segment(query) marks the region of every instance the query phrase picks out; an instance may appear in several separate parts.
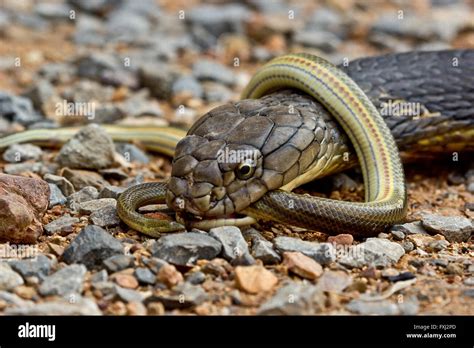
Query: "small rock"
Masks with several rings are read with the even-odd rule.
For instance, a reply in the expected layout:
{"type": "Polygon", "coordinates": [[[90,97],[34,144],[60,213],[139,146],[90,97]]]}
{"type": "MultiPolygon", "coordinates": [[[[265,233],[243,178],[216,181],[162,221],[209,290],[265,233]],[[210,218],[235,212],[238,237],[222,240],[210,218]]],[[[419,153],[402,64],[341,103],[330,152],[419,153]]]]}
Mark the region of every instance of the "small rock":
{"type": "Polygon", "coordinates": [[[75,191],[74,187],[70,181],[65,178],[64,177],[48,173],[44,175],[43,179],[47,182],[51,184],[54,184],[59,187],[59,188],[63,194],[67,197],[73,194],[75,191]]]}
{"type": "Polygon", "coordinates": [[[317,288],[316,286],[304,283],[298,283],[292,282],[277,290],[274,296],[262,305],[258,310],[257,315],[309,315],[319,313],[324,308],[326,299],[322,291],[317,288]]]}
{"type": "Polygon", "coordinates": [[[385,277],[391,282],[395,282],[407,280],[416,278],[416,277],[413,273],[409,272],[403,272],[396,275],[389,276],[385,277]]]}
{"type": "Polygon", "coordinates": [[[462,276],[464,272],[464,268],[461,264],[457,263],[449,263],[446,268],[446,273],[451,274],[459,275],[462,276]]]}
{"type": "Polygon", "coordinates": [[[41,116],[35,113],[31,100],[27,98],[18,96],[11,95],[7,93],[0,91],[0,115],[2,117],[21,124],[27,126],[37,121],[41,120],[41,116]]]}
{"type": "Polygon", "coordinates": [[[222,226],[224,227],[213,228],[209,230],[209,235],[214,238],[222,244],[222,255],[225,259],[229,261],[233,261],[240,258],[244,255],[250,257],[247,243],[243,237],[240,229],[234,226],[222,226]]]}
{"type": "Polygon", "coordinates": [[[436,239],[428,235],[420,234],[418,234],[408,235],[408,239],[413,242],[416,246],[422,249],[428,248],[428,246],[432,243],[437,241],[436,239]]]}
{"type": "MultiPolygon", "coordinates": [[[[24,300],[24,299],[13,293],[6,291],[0,290],[0,302],[3,302],[7,304],[12,305],[16,307],[25,307],[30,306],[34,303],[33,302],[24,300]]],[[[9,308],[5,309],[8,310],[9,308]]]]}
{"type": "Polygon", "coordinates": [[[140,163],[147,164],[149,163],[149,159],[146,153],[145,153],[136,146],[132,144],[124,143],[116,143],[115,145],[116,151],[124,157],[127,161],[132,162],[136,162],[140,163]]]}
{"type": "Polygon", "coordinates": [[[134,289],[138,287],[139,285],[138,281],[133,275],[127,274],[115,273],[111,278],[120,286],[124,288],[130,289],[134,289]]]}
{"type": "Polygon", "coordinates": [[[434,214],[423,214],[422,219],[422,223],[424,228],[428,231],[435,234],[439,233],[445,236],[448,241],[453,242],[465,242],[470,238],[471,234],[474,230],[474,226],[470,220],[464,217],[452,216],[448,217],[434,214]]]}
{"type": "Polygon", "coordinates": [[[50,188],[49,203],[48,207],[51,208],[57,205],[63,205],[67,202],[67,198],[65,197],[60,189],[57,185],[53,184],[48,184],[49,188],[50,188]]]}
{"type": "Polygon", "coordinates": [[[148,88],[153,96],[159,99],[169,99],[172,94],[172,86],[178,75],[177,71],[167,65],[145,64],[141,66],[138,71],[141,83],[143,86],[148,88]]]}
{"type": "Polygon", "coordinates": [[[299,252],[283,252],[283,261],[282,265],[287,266],[288,270],[304,278],[308,279],[313,280],[319,277],[323,272],[322,266],[311,258],[302,254],[299,252]]]}
{"type": "Polygon", "coordinates": [[[178,96],[185,95],[194,98],[202,99],[203,93],[203,89],[199,82],[195,78],[191,76],[181,76],[173,83],[172,87],[172,91],[174,96],[178,96]]]}
{"type": "Polygon", "coordinates": [[[474,277],[470,276],[472,277],[469,277],[464,280],[464,284],[468,286],[474,286],[474,277]]]}
{"type": "Polygon", "coordinates": [[[203,234],[191,232],[167,235],[159,239],[156,245],[153,255],[175,265],[184,266],[193,264],[196,261],[200,259],[214,259],[220,252],[223,246],[217,241],[211,237],[203,234]]]}
{"type": "Polygon", "coordinates": [[[182,282],[183,281],[183,277],[181,273],[175,268],[175,266],[168,264],[166,264],[160,268],[157,275],[157,279],[165,284],[170,288],[182,282]]]}
{"type": "Polygon", "coordinates": [[[150,315],[164,315],[165,313],[165,309],[162,303],[160,302],[149,302],[147,308],[147,314],[150,315]]]}
{"type": "Polygon", "coordinates": [[[32,160],[36,161],[41,159],[42,151],[40,147],[30,144],[14,144],[9,147],[3,154],[3,159],[7,162],[14,163],[19,162],[23,162],[28,160],[32,160]]]}
{"type": "Polygon", "coordinates": [[[351,276],[342,271],[338,271],[326,270],[321,277],[320,277],[316,286],[322,291],[327,292],[342,293],[344,290],[346,288],[352,284],[353,280],[351,276]]]}
{"type": "Polygon", "coordinates": [[[236,285],[241,289],[249,293],[255,294],[272,290],[278,282],[278,278],[274,274],[263,267],[263,266],[256,265],[254,266],[239,266],[235,268],[235,275],[236,285]]]}
{"type": "Polygon", "coordinates": [[[167,294],[162,293],[148,297],[145,301],[148,305],[153,302],[159,301],[168,309],[178,309],[187,308],[199,305],[208,299],[206,292],[199,286],[193,285],[187,282],[183,282],[175,287],[167,294]]]}
{"type": "Polygon", "coordinates": [[[415,249],[415,245],[412,242],[408,241],[404,241],[401,245],[406,253],[408,253],[414,250],[415,249]]]}
{"type": "Polygon", "coordinates": [[[378,234],[377,238],[382,239],[388,239],[389,237],[390,236],[386,233],[382,232],[378,234]]]}
{"type": "Polygon", "coordinates": [[[135,260],[133,256],[129,255],[117,254],[119,255],[114,255],[110,257],[103,261],[103,264],[107,270],[111,273],[118,272],[127,268],[135,266],[134,265],[134,260],[135,260]]]}
{"type": "Polygon", "coordinates": [[[447,240],[436,240],[428,244],[429,249],[433,250],[437,252],[438,252],[447,248],[450,244],[447,240]]]}
{"type": "Polygon", "coordinates": [[[341,42],[341,41],[336,35],[332,33],[327,31],[315,30],[303,30],[296,33],[293,39],[294,43],[307,47],[319,49],[326,52],[332,52],[336,51],[341,42]]]}
{"type": "Polygon", "coordinates": [[[77,210],[77,208],[80,203],[88,201],[97,199],[99,194],[97,189],[96,188],[91,186],[87,186],[76,192],[68,197],[68,206],[73,210],[77,210]]]}
{"type": "Polygon", "coordinates": [[[346,308],[351,311],[363,315],[395,315],[399,314],[399,310],[398,306],[394,303],[388,300],[377,301],[373,302],[369,302],[356,299],[349,302],[346,306],[346,308]]]}
{"type": "Polygon", "coordinates": [[[72,170],[68,168],[63,168],[62,175],[68,179],[73,185],[76,190],[80,190],[86,187],[91,186],[101,190],[104,186],[108,185],[108,182],[102,178],[102,176],[96,172],[92,171],[84,170],[72,170]]]}
{"type": "Polygon", "coordinates": [[[376,267],[386,267],[398,261],[405,253],[404,249],[398,244],[385,239],[375,238],[368,238],[365,242],[352,247],[350,251],[338,259],[338,262],[349,267],[359,268],[368,265],[372,265],[376,267]]]}
{"type": "Polygon", "coordinates": [[[40,254],[35,257],[36,258],[28,259],[13,260],[8,263],[12,269],[19,273],[24,279],[31,277],[36,277],[41,280],[42,280],[49,275],[51,269],[55,263],[55,261],[53,261],[44,255],[40,254]]]}
{"type": "Polygon", "coordinates": [[[61,149],[57,157],[57,161],[64,167],[91,169],[100,169],[110,167],[114,162],[114,156],[115,148],[112,140],[105,130],[99,126],[93,124],[83,128],[70,139],[61,149]]]}
{"type": "Polygon", "coordinates": [[[144,258],[142,259],[144,264],[154,273],[157,274],[160,268],[167,264],[167,262],[161,259],[154,257],[153,257],[150,259],[144,258]]]}
{"type": "Polygon", "coordinates": [[[55,233],[57,233],[64,236],[65,235],[72,233],[74,229],[74,224],[79,223],[79,218],[73,217],[67,214],[68,215],[64,215],[57,219],[51,222],[44,226],[44,228],[47,234],[51,235],[55,233]]]}
{"type": "Polygon", "coordinates": [[[45,278],[39,289],[39,293],[44,296],[56,295],[61,296],[65,296],[73,294],[80,294],[83,289],[83,283],[85,274],[87,270],[83,265],[74,264],[65,267],[49,276],[45,278]]]}
{"type": "Polygon", "coordinates": [[[8,291],[12,290],[16,287],[24,284],[24,282],[21,276],[13,270],[12,269],[8,264],[4,262],[0,262],[0,290],[8,290],[8,291]]]}
{"type": "Polygon", "coordinates": [[[415,221],[417,222],[413,222],[397,225],[392,226],[391,231],[391,232],[395,231],[399,231],[402,232],[407,235],[414,234],[428,234],[424,229],[420,221],[415,221]]]}
{"type": "Polygon", "coordinates": [[[35,243],[37,239],[42,233],[42,224],[40,220],[46,211],[49,205],[50,188],[45,181],[38,179],[0,174],[0,240],[9,241],[13,243],[28,244],[35,243]]]}
{"type": "Polygon", "coordinates": [[[155,284],[156,280],[156,275],[151,271],[147,268],[139,267],[135,269],[134,274],[140,284],[151,285],[155,284]]]}
{"type": "Polygon", "coordinates": [[[116,205],[109,205],[101,208],[93,212],[90,216],[92,223],[101,227],[109,227],[119,225],[121,221],[117,213],[116,205]]]}
{"type": "Polygon", "coordinates": [[[144,296],[139,292],[135,290],[119,287],[121,286],[116,286],[116,294],[119,299],[123,301],[128,303],[131,302],[142,302],[144,298],[144,296]]]}
{"type": "Polygon", "coordinates": [[[197,272],[193,272],[189,275],[186,277],[186,281],[194,285],[198,285],[203,283],[206,279],[206,275],[202,272],[198,271],[197,272]]]}
{"type": "Polygon", "coordinates": [[[20,175],[26,173],[35,173],[41,175],[43,175],[48,172],[49,169],[42,163],[38,162],[26,162],[22,163],[6,164],[4,167],[4,173],[7,174],[16,175],[20,175]]]}
{"type": "Polygon", "coordinates": [[[65,4],[59,3],[38,3],[35,7],[35,13],[44,18],[51,20],[61,20],[65,21],[70,20],[70,15],[71,7],[65,4]]]}
{"type": "Polygon", "coordinates": [[[63,299],[39,303],[29,306],[13,307],[5,309],[5,315],[35,316],[56,315],[70,316],[75,315],[102,315],[102,314],[94,300],[87,298],[83,298],[77,295],[75,301],[76,302],[72,303],[63,299]]]}
{"type": "Polygon", "coordinates": [[[202,59],[197,62],[193,65],[193,76],[199,80],[204,81],[208,80],[218,82],[225,85],[229,86],[233,86],[236,82],[236,78],[233,71],[225,66],[215,61],[202,59]]]}
{"type": "Polygon", "coordinates": [[[313,259],[317,262],[323,265],[328,264],[336,260],[336,251],[333,245],[329,243],[319,243],[309,242],[294,238],[290,237],[278,237],[273,240],[274,245],[281,253],[286,251],[290,252],[294,251],[299,252],[313,259]]]}
{"type": "Polygon", "coordinates": [[[273,244],[269,241],[264,238],[258,231],[252,228],[249,228],[244,232],[246,236],[249,236],[251,240],[251,251],[254,257],[260,260],[265,264],[275,264],[280,262],[281,258],[279,254],[273,249],[273,244]]]}
{"type": "Polygon", "coordinates": [[[221,102],[227,101],[231,99],[233,93],[230,89],[226,87],[221,84],[213,82],[206,82],[203,84],[204,88],[204,98],[208,103],[221,102]]]}
{"type": "Polygon", "coordinates": [[[106,282],[108,279],[108,275],[107,271],[103,269],[93,274],[90,279],[91,283],[93,284],[106,282]]]}
{"type": "Polygon", "coordinates": [[[82,214],[90,214],[106,207],[111,207],[115,208],[117,203],[118,202],[114,199],[110,198],[102,198],[100,199],[87,201],[85,202],[79,203],[77,207],[78,212],[82,214]]]}
{"type": "Polygon", "coordinates": [[[392,231],[391,232],[391,233],[394,239],[397,240],[401,241],[402,240],[405,238],[405,234],[403,232],[395,230],[394,230],[392,231]]]}
{"type": "Polygon", "coordinates": [[[329,236],[327,240],[328,243],[331,243],[341,245],[352,245],[354,239],[352,235],[348,234],[338,234],[340,235],[333,236],[329,236]]]}
{"type": "Polygon", "coordinates": [[[107,185],[103,187],[99,194],[99,197],[97,198],[111,198],[118,199],[119,195],[125,191],[127,189],[126,188],[108,185],[107,185]]]}
{"type": "Polygon", "coordinates": [[[121,243],[104,230],[97,226],[90,225],[85,227],[71,243],[63,253],[63,259],[67,264],[76,263],[82,263],[89,268],[93,268],[102,265],[102,262],[111,256],[123,253],[123,247],[121,243]]]}

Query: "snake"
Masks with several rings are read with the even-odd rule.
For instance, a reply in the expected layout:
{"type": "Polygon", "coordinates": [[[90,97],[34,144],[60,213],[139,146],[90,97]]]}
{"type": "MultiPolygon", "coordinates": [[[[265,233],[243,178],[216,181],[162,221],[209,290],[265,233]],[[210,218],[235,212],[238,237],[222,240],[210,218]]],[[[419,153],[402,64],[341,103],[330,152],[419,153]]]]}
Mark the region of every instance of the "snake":
{"type": "MultiPolygon", "coordinates": [[[[168,182],[149,182],[130,187],[118,197],[117,212],[121,219],[130,227],[152,237],[193,227],[206,230],[225,225],[246,226],[265,219],[330,234],[348,233],[365,237],[372,236],[404,220],[407,210],[407,191],[400,153],[447,152],[468,152],[474,150],[474,49],[454,50],[398,53],[362,58],[337,66],[319,57],[305,53],[289,54],[273,59],[258,70],[242,93],[242,100],[225,104],[212,110],[196,121],[188,131],[173,127],[138,127],[104,126],[114,140],[138,140],[147,148],[173,157],[171,176],[168,182]],[[350,168],[359,165],[363,176],[365,192],[365,202],[348,202],[292,192],[295,188],[312,181],[350,168]],[[146,217],[137,211],[141,206],[163,202],[176,213],[176,222],[146,217]]],[[[49,142],[53,138],[58,144],[66,141],[77,129],[30,130],[0,139],[0,148],[19,142],[32,141],[49,142]]]]}

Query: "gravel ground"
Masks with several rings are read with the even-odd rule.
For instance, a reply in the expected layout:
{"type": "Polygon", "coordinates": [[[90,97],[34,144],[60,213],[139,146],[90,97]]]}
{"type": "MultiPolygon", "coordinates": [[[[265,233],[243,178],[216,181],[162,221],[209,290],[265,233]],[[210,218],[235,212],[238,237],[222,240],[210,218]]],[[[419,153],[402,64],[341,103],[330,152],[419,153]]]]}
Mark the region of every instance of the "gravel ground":
{"type": "MultiPolygon", "coordinates": [[[[407,221],[374,238],[358,240],[347,234],[330,237],[321,233],[266,222],[245,230],[232,227],[215,228],[208,233],[197,230],[150,239],[120,223],[116,211],[116,198],[127,187],[141,182],[165,180],[171,172],[170,158],[145,152],[138,144],[113,143],[101,127],[90,123],[189,125],[206,111],[230,100],[238,100],[240,91],[258,66],[270,58],[287,52],[303,50],[321,55],[336,64],[362,56],[419,49],[474,48],[474,14],[470,1],[437,1],[401,2],[326,1],[325,5],[296,1],[248,1],[244,3],[206,4],[195,1],[140,1],[94,2],[73,0],[45,2],[3,0],[0,10],[0,135],[29,129],[75,125],[84,126],[69,142],[56,148],[26,144],[12,146],[2,153],[0,166],[0,312],[6,315],[154,315],[177,314],[219,315],[278,314],[368,314],[391,315],[435,314],[474,314],[474,269],[472,239],[474,208],[474,169],[466,154],[420,158],[405,165],[410,203],[407,221]],[[68,107],[94,102],[94,112],[77,114],[68,107]]],[[[356,201],[364,199],[360,172],[353,170],[297,189],[332,198],[356,201]]],[[[145,213],[163,218],[152,206],[145,213]]]]}

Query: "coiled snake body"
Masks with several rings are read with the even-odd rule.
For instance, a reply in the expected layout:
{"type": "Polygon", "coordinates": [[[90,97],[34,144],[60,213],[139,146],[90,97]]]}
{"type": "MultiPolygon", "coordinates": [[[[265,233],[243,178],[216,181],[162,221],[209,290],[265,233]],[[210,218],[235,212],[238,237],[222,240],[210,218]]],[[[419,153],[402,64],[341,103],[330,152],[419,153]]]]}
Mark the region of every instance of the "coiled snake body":
{"type": "MultiPolygon", "coordinates": [[[[146,183],[129,188],[118,200],[118,214],[131,227],[151,236],[183,229],[183,224],[144,217],[137,212],[138,207],[151,203],[166,202],[177,214],[181,222],[204,229],[227,224],[246,225],[263,218],[333,234],[344,232],[366,236],[373,235],[404,218],[406,211],[406,194],[404,176],[397,147],[404,151],[447,151],[472,150],[474,143],[474,50],[452,50],[436,52],[413,52],[360,59],[338,69],[320,58],[304,54],[294,54],[276,58],[257,72],[243,94],[243,98],[254,98],[224,105],[213,110],[197,121],[178,144],[174,153],[172,176],[168,183],[146,183]],[[366,203],[336,201],[288,192],[299,185],[355,165],[358,158],[365,183],[366,203]],[[239,218],[235,213],[247,215],[239,218]]],[[[134,138],[159,151],[170,154],[183,133],[171,128],[125,130],[118,127],[107,127],[114,139],[134,138]]],[[[5,146],[20,138],[19,134],[0,140],[0,147],[5,146]]],[[[35,131],[31,131],[30,136],[23,134],[21,140],[31,140],[35,131]]]]}

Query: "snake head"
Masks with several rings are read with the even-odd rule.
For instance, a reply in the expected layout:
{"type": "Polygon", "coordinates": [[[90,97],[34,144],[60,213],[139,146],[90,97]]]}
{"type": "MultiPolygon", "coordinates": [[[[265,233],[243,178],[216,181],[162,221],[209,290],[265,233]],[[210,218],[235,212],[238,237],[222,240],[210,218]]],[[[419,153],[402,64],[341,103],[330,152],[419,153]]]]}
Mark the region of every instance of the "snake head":
{"type": "Polygon", "coordinates": [[[172,176],[168,184],[167,201],[168,206],[178,212],[183,212],[206,218],[224,217],[241,211],[260,198],[268,190],[259,179],[263,174],[262,161],[262,156],[259,149],[249,145],[237,144],[229,144],[221,139],[210,140],[204,137],[193,135],[189,135],[178,143],[173,161],[172,176]]]}

